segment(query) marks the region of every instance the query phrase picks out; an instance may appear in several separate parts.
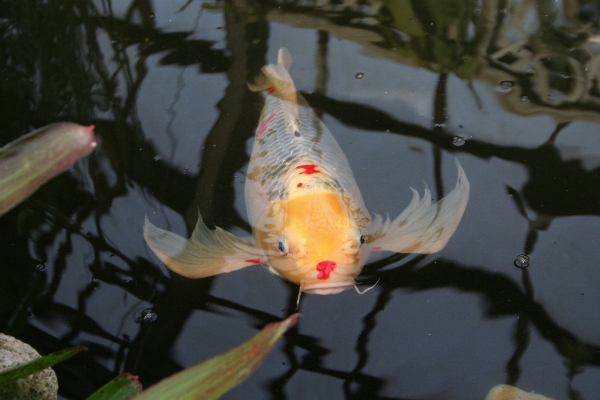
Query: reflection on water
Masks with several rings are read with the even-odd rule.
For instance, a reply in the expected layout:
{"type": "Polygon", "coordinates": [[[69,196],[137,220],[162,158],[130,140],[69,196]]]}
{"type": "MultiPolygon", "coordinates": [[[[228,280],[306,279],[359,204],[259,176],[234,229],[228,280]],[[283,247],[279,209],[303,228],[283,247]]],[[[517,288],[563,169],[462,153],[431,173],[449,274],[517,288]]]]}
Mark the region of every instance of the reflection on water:
{"type": "Polygon", "coordinates": [[[399,213],[409,201],[406,185],[434,184],[434,197],[442,198],[454,173],[452,157],[459,158],[472,184],[471,203],[457,232],[440,255],[412,257],[394,255],[366,265],[365,281],[381,279],[377,287],[365,295],[307,296],[301,320],[252,378],[229,394],[229,398],[482,398],[495,384],[506,383],[557,398],[595,398],[600,370],[600,326],[594,313],[600,300],[597,237],[600,196],[599,86],[598,5],[587,1],[258,1],[170,2],[22,2],[0,7],[3,48],[2,95],[3,144],[34,128],[63,119],[96,126],[100,144],[94,154],[42,188],[34,197],[1,218],[2,260],[0,267],[0,329],[32,344],[41,354],[82,343],[91,350],[56,368],[63,398],[82,398],[123,370],[138,374],[145,385],[242,342],[264,324],[281,319],[295,310],[296,288],[260,273],[239,273],[197,282],[170,275],[144,245],[141,228],[145,214],[184,236],[193,229],[199,208],[207,224],[249,233],[241,196],[249,148],[263,100],[246,87],[282,45],[307,56],[294,58],[297,85],[334,134],[348,157],[369,209],[399,213]],[[529,268],[517,269],[514,263],[517,254],[529,256],[529,268]]]}

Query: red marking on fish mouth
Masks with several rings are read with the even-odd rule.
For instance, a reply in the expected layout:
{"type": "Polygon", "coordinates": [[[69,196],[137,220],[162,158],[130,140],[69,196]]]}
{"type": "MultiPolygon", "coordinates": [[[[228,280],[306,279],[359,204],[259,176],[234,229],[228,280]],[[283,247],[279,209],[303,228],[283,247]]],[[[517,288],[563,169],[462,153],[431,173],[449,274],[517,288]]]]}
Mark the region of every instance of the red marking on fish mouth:
{"type": "Polygon", "coordinates": [[[245,260],[245,262],[255,264],[261,264],[261,260],[258,258],[254,258],[256,259],[249,259],[245,260]]]}
{"type": "Polygon", "coordinates": [[[373,246],[373,251],[377,251],[381,250],[381,247],[379,246],[375,246],[374,248],[373,246]]]}
{"type": "Polygon", "coordinates": [[[277,89],[273,86],[269,88],[267,92],[269,95],[273,94],[276,90],[277,89]]]}
{"type": "Polygon", "coordinates": [[[319,271],[318,276],[317,274],[317,279],[324,280],[329,278],[331,273],[336,267],[336,263],[333,261],[322,261],[317,264],[317,271],[319,271]]]}
{"type": "Polygon", "coordinates": [[[303,183],[298,183],[297,186],[299,188],[303,186],[303,183]]]}
{"type": "Polygon", "coordinates": [[[300,165],[295,168],[296,169],[303,169],[305,170],[299,173],[300,174],[306,174],[308,175],[318,173],[322,172],[318,170],[317,169],[317,165],[313,164],[309,164],[305,165],[300,165]]]}
{"type": "Polygon", "coordinates": [[[256,134],[256,139],[260,138],[261,135],[267,130],[268,124],[275,116],[276,115],[274,112],[273,114],[263,120],[260,125],[256,134]]]}

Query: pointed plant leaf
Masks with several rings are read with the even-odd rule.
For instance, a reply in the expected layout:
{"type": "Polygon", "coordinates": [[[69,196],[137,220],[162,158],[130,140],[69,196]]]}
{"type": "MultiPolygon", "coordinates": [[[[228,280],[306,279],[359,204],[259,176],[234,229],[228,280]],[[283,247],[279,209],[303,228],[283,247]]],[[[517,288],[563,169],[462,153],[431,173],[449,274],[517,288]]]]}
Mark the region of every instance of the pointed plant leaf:
{"type": "Polygon", "coordinates": [[[76,160],[90,153],[97,144],[93,126],[85,127],[74,123],[62,122],[48,125],[31,132],[8,144],[0,149],[0,215],[4,214],[29,196],[47,181],[69,168],[76,160]]]}
{"type": "Polygon", "coordinates": [[[129,400],[141,392],[142,388],[137,376],[127,373],[123,373],[110,381],[87,398],[87,400],[129,400]]]}
{"type": "Polygon", "coordinates": [[[79,346],[58,351],[39,358],[34,359],[24,363],[0,371],[0,386],[28,376],[52,366],[73,356],[83,350],[87,350],[87,347],[79,346]]]}
{"type": "Polygon", "coordinates": [[[291,327],[295,325],[300,315],[296,313],[283,321],[266,325],[261,331],[251,339],[228,351],[190,368],[166,378],[142,393],[134,400],[158,400],[175,399],[188,400],[197,399],[210,400],[219,398],[234,386],[245,380],[261,363],[274,347],[285,332],[291,327]]]}

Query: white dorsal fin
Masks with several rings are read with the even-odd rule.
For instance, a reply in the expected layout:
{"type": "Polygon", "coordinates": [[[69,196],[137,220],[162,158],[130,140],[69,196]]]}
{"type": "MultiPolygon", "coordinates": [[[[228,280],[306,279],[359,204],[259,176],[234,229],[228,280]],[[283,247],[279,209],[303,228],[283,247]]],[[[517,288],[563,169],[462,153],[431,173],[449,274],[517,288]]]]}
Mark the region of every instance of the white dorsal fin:
{"type": "Polygon", "coordinates": [[[161,261],[165,263],[169,269],[178,274],[190,278],[201,278],[231,272],[247,266],[259,264],[264,256],[261,250],[256,247],[250,242],[241,239],[218,227],[214,230],[209,230],[200,216],[191,238],[187,239],[171,232],[163,230],[153,225],[146,216],[144,228],[144,237],[148,245],[161,261]]]}

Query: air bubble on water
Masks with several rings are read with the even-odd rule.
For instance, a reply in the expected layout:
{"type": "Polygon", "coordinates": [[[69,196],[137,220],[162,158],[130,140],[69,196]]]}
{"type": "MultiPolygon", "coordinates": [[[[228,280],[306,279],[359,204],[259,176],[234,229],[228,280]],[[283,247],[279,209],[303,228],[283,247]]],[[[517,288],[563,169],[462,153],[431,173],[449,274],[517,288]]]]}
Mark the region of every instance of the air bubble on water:
{"type": "Polygon", "coordinates": [[[157,315],[152,309],[148,308],[143,310],[136,314],[136,319],[134,320],[138,323],[151,323],[157,320],[157,315]]]}
{"type": "Polygon", "coordinates": [[[35,265],[35,270],[38,271],[44,271],[46,269],[46,265],[42,262],[40,262],[35,265]]]}
{"type": "Polygon", "coordinates": [[[144,314],[143,318],[143,322],[148,322],[146,323],[154,322],[157,318],[157,317],[156,313],[152,312],[147,312],[149,313],[144,314]]]}
{"type": "Polygon", "coordinates": [[[152,14],[148,17],[151,19],[156,19],[156,15],[154,14],[152,14]]]}
{"type": "Polygon", "coordinates": [[[465,144],[465,140],[463,137],[459,136],[456,136],[452,138],[452,141],[453,145],[458,146],[462,146],[465,144]]]}
{"type": "Polygon", "coordinates": [[[524,95],[521,96],[521,101],[524,102],[528,101],[529,100],[528,96],[524,95]]]}
{"type": "Polygon", "coordinates": [[[514,262],[515,266],[519,268],[528,268],[530,259],[527,255],[521,254],[517,256],[514,262]]]}
{"type": "Polygon", "coordinates": [[[355,74],[355,78],[358,79],[362,79],[364,77],[364,73],[363,72],[359,72],[355,74]]]}
{"type": "Polygon", "coordinates": [[[501,81],[497,87],[496,88],[497,91],[503,93],[507,93],[511,91],[514,85],[515,84],[511,81],[501,81]]]}
{"type": "Polygon", "coordinates": [[[159,161],[163,158],[160,156],[155,156],[154,159],[154,161],[159,161]]]}

